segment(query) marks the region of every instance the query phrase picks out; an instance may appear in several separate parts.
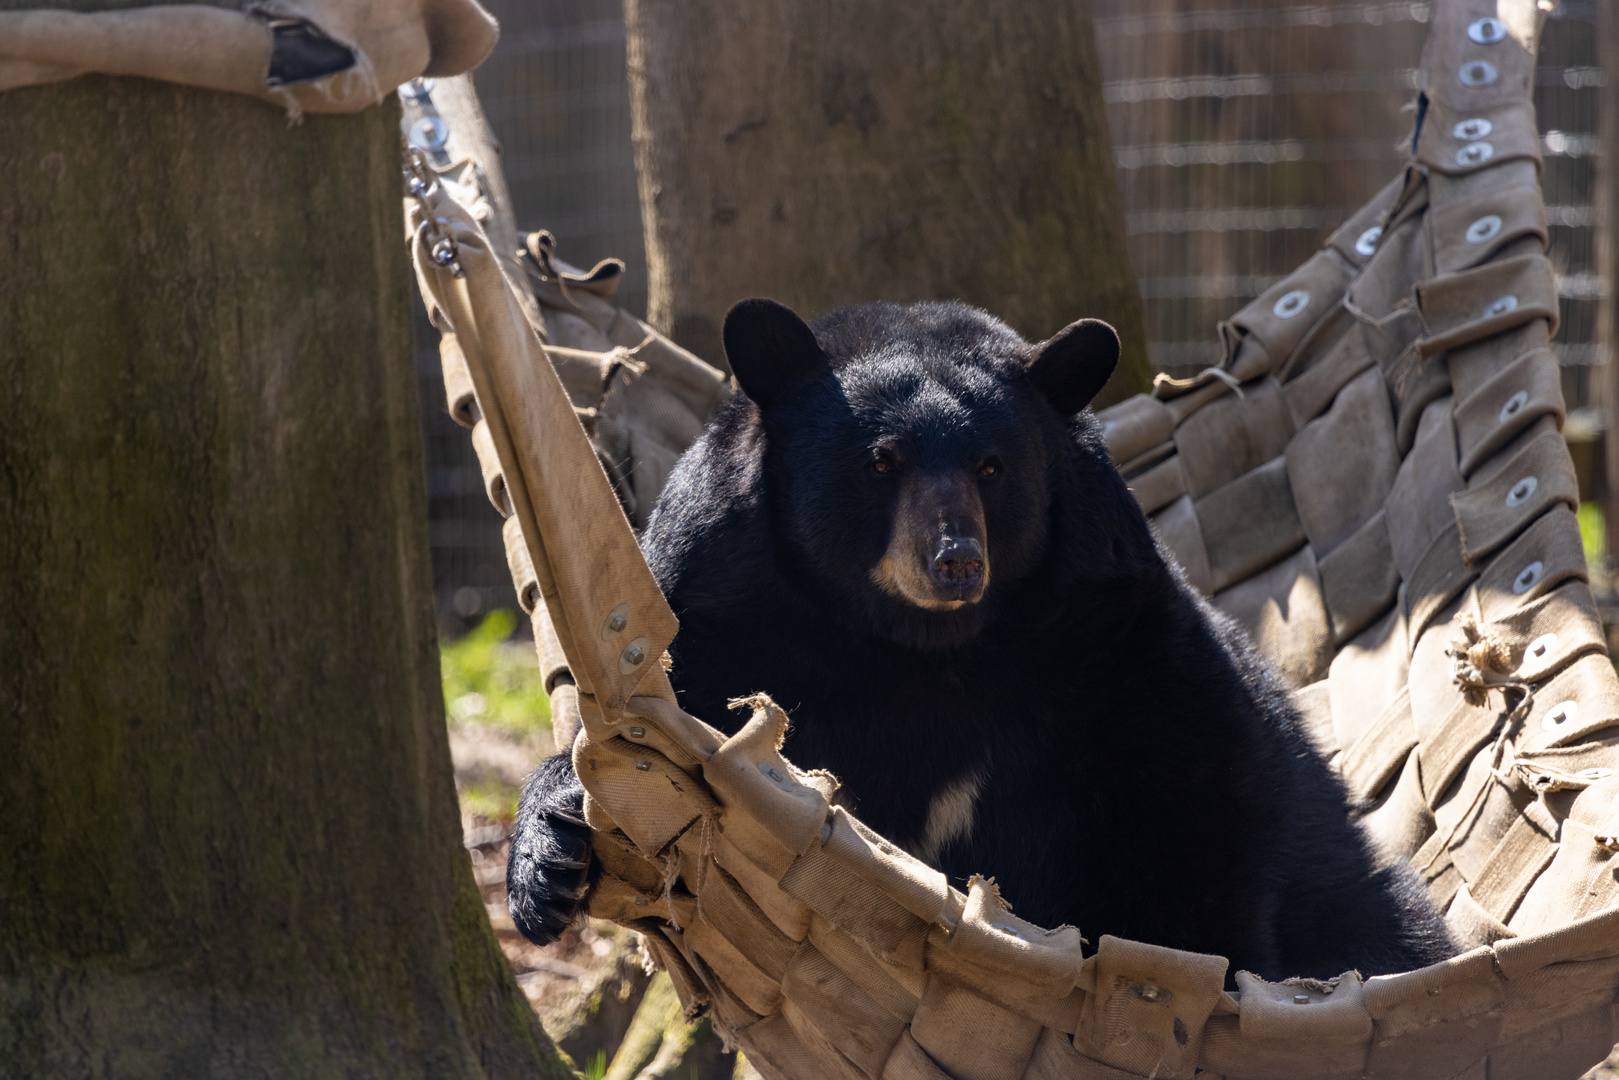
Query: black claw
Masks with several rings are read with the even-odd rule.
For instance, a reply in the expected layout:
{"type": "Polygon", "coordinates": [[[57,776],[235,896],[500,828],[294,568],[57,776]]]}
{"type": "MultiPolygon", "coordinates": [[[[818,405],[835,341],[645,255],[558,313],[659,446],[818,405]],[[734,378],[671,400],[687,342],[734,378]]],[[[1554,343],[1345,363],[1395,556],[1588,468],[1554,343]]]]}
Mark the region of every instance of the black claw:
{"type": "Polygon", "coordinates": [[[590,826],[580,814],[571,813],[554,807],[544,811],[547,817],[588,830],[590,826]]]}

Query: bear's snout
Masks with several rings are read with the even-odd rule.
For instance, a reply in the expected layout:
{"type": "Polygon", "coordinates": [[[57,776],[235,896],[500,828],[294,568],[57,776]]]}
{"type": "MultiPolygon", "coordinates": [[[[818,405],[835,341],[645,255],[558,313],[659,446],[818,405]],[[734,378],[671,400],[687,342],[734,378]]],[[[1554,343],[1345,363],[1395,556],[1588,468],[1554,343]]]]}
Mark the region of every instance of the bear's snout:
{"type": "Polygon", "coordinates": [[[871,574],[883,591],[925,610],[949,612],[977,603],[985,594],[991,572],[984,507],[973,479],[960,470],[916,474],[901,481],[887,550],[871,574]]]}
{"type": "Polygon", "coordinates": [[[978,540],[968,537],[947,537],[935,555],[932,564],[932,573],[937,580],[948,587],[965,591],[978,585],[983,576],[984,564],[984,555],[982,546],[978,540]]]}

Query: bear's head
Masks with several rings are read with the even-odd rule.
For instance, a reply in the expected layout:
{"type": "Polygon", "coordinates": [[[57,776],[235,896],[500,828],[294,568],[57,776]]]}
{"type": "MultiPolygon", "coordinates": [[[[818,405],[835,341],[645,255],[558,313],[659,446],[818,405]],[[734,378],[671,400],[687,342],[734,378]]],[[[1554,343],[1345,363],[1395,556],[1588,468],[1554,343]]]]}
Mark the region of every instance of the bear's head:
{"type": "Polygon", "coordinates": [[[1051,545],[1053,495],[1074,463],[1069,423],[1103,386],[1117,363],[1120,342],[1111,326],[1095,320],[1079,320],[1044,342],[1031,345],[989,315],[960,303],[872,304],[837,310],[808,325],[786,306],[755,298],[735,305],[724,322],[724,348],[739,386],[757,408],[775,535],[786,540],[783,555],[836,595],[827,596],[870,631],[909,646],[937,648],[956,646],[976,636],[1009,595],[1026,592],[1051,545]]]}

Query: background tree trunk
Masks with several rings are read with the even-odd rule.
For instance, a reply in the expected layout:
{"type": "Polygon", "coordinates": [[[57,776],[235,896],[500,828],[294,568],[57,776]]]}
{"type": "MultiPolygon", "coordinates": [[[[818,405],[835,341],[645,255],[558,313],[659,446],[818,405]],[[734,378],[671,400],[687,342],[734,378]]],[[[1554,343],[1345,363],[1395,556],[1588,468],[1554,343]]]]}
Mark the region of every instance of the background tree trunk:
{"type": "Polygon", "coordinates": [[[1614,295],[1619,283],[1619,12],[1613,2],[1598,5],[1598,56],[1600,69],[1606,76],[1596,112],[1601,154],[1596,157],[1596,178],[1592,201],[1598,217],[1596,253],[1598,271],[1609,285],[1599,303],[1597,339],[1605,346],[1606,359],[1594,381],[1599,380],[1593,396],[1604,411],[1605,478],[1603,500],[1608,570],[1619,570],[1619,357],[1619,298],[1614,295]]]}
{"type": "Polygon", "coordinates": [[[0,152],[0,596],[0,1073],[23,1076],[568,1076],[497,950],[462,848],[445,731],[429,580],[424,490],[401,227],[397,104],[290,126],[283,113],[251,100],[140,81],[89,78],[2,95],[0,152]]]}
{"type": "Polygon", "coordinates": [[[1141,306],[1127,252],[1087,1],[1001,3],[941,0],[894,3],[839,0],[625,0],[633,124],[650,274],[649,321],[712,363],[722,361],[718,326],[730,304],[746,296],[769,295],[809,315],[856,301],[959,298],[992,311],[1029,338],[1042,338],[1082,315],[1104,318],[1118,327],[1125,347],[1119,373],[1105,395],[1110,402],[1145,387],[1149,376],[1141,306]]]}

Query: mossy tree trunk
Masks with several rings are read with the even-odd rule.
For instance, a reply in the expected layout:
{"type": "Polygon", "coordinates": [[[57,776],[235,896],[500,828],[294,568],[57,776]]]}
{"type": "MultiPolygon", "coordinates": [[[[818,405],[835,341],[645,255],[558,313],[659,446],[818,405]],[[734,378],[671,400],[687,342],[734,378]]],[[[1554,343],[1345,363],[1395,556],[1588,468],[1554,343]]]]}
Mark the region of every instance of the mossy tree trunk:
{"type": "Polygon", "coordinates": [[[0,788],[0,1073],[18,1076],[568,1076],[499,954],[462,848],[440,695],[401,218],[397,105],[290,126],[283,113],[251,100],[134,80],[90,78],[0,96],[0,788]]]}
{"type": "Polygon", "coordinates": [[[707,359],[720,362],[719,324],[730,304],[747,296],[768,295],[811,315],[842,304],[871,300],[962,299],[996,313],[1027,337],[1042,338],[1083,315],[1107,319],[1121,331],[1124,356],[1106,402],[1145,388],[1149,374],[1142,310],[1127,251],[1087,0],[869,2],[859,0],[625,0],[632,112],[650,275],[649,320],[707,359]]]}

